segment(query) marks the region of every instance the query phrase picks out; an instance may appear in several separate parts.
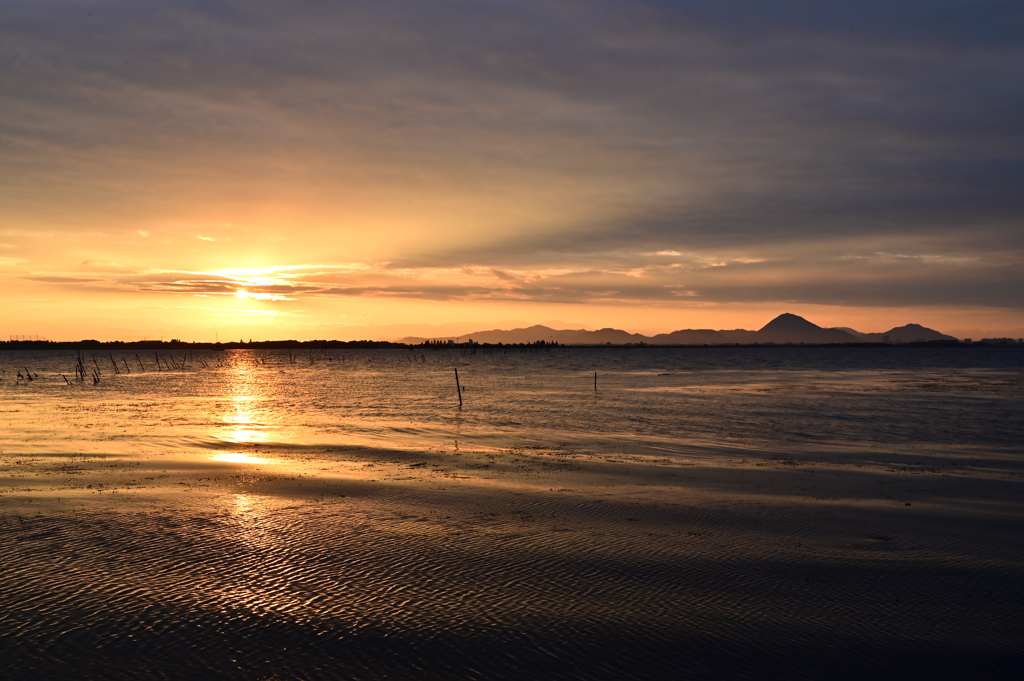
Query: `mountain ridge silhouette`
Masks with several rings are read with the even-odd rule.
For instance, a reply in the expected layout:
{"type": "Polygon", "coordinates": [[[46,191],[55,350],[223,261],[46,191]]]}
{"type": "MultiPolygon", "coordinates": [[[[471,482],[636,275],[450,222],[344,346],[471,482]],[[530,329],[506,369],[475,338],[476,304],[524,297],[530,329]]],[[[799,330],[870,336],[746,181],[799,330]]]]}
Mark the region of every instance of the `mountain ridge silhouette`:
{"type": "Polygon", "coordinates": [[[782,313],[757,331],[738,329],[731,330],[687,329],[647,336],[612,328],[592,330],[560,330],[541,325],[505,330],[499,329],[483,330],[457,337],[451,336],[431,338],[413,336],[397,339],[400,343],[417,344],[427,341],[448,341],[498,344],[534,343],[539,341],[554,342],[565,345],[640,345],[714,345],[767,343],[786,344],[906,343],[936,341],[954,341],[958,339],[920,325],[912,323],[880,333],[862,333],[850,328],[832,328],[820,327],[794,313],[782,313]]]}

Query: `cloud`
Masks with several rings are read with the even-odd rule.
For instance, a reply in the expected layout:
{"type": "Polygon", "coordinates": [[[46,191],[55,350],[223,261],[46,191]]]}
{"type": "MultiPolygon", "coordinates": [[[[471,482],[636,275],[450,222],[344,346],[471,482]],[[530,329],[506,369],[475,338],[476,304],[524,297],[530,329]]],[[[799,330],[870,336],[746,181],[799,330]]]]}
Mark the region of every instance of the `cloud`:
{"type": "Polygon", "coordinates": [[[29,276],[24,278],[33,281],[57,284],[87,284],[102,283],[103,279],[65,276],[29,276]]]}
{"type": "Polygon", "coordinates": [[[312,299],[381,298],[431,301],[666,305],[679,302],[725,304],[811,304],[849,306],[979,306],[1024,309],[1016,286],[1024,279],[1024,262],[990,255],[952,258],[936,255],[914,255],[886,252],[845,253],[837,256],[809,250],[788,256],[755,260],[727,255],[719,259],[673,256],[674,262],[666,264],[660,255],[617,253],[598,264],[596,258],[576,268],[528,269],[505,271],[481,268],[393,268],[384,264],[350,263],[337,267],[315,265],[218,272],[114,272],[91,278],[66,275],[30,276],[29,280],[81,289],[201,296],[235,296],[281,306],[312,299]]]}

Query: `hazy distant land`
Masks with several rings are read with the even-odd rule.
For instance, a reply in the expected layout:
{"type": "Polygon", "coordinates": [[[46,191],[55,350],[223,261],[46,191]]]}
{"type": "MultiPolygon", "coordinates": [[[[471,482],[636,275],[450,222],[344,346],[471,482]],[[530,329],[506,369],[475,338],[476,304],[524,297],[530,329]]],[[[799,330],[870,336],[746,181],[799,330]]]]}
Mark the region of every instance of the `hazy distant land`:
{"type": "MultiPolygon", "coordinates": [[[[684,345],[779,344],[809,344],[912,343],[942,341],[959,342],[956,338],[916,324],[909,324],[881,333],[861,333],[849,328],[822,328],[797,315],[784,313],[757,331],[740,329],[730,330],[690,329],[649,336],[608,328],[595,331],[581,330],[557,330],[542,326],[535,326],[507,331],[497,330],[480,331],[460,338],[470,338],[476,343],[527,343],[539,340],[551,341],[566,345],[619,345],[636,344],[677,346],[684,345]]],[[[409,344],[417,344],[430,339],[415,337],[405,337],[398,342],[409,344]]]]}
{"type": "MultiPolygon", "coordinates": [[[[469,345],[523,345],[546,344],[565,346],[750,346],[773,345],[957,345],[965,344],[1004,345],[1020,344],[1020,338],[961,339],[914,323],[896,327],[884,332],[864,333],[848,327],[823,328],[795,314],[783,313],[758,330],[735,329],[731,330],[688,329],[649,336],[611,328],[596,330],[574,329],[557,329],[542,325],[506,330],[499,329],[483,330],[458,336],[407,336],[403,338],[299,341],[291,340],[249,341],[244,339],[214,343],[192,343],[196,345],[228,348],[251,347],[274,348],[305,347],[401,347],[444,344],[469,345]]],[[[173,340],[113,341],[111,345],[160,346],[182,342],[173,340]]],[[[52,347],[52,341],[13,340],[8,342],[23,348],[52,347]]],[[[94,340],[83,340],[66,344],[105,344],[94,340]]]]}
{"type": "MultiPolygon", "coordinates": [[[[410,336],[394,340],[400,343],[414,345],[429,341],[475,342],[481,344],[508,344],[533,343],[541,340],[565,345],[582,346],[612,345],[693,346],[716,346],[782,344],[824,345],[869,344],[960,344],[959,338],[913,323],[893,328],[885,332],[863,333],[847,327],[823,328],[797,315],[784,312],[759,330],[736,329],[732,330],[688,329],[648,336],[610,328],[595,330],[561,330],[539,325],[509,330],[484,330],[460,336],[448,336],[437,338],[410,336]]],[[[988,344],[999,342],[1006,345],[1009,339],[985,339],[988,344]]]]}

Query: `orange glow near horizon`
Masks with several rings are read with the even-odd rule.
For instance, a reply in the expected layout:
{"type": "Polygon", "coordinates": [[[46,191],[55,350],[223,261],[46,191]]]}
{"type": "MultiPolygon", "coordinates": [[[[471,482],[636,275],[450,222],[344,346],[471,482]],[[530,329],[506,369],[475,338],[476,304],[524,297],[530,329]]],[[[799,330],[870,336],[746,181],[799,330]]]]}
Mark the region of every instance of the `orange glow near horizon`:
{"type": "Polygon", "coordinates": [[[480,267],[395,267],[373,262],[349,262],[333,265],[271,266],[193,271],[156,270],[130,275],[111,270],[94,281],[82,283],[78,274],[47,278],[36,285],[8,276],[7,303],[0,334],[44,336],[53,340],[133,340],[176,337],[196,341],[235,338],[262,340],[295,339],[393,339],[408,336],[460,335],[495,328],[511,328],[543,323],[556,328],[617,328],[647,334],[690,328],[757,329],[782,312],[796,313],[821,326],[845,326],[872,333],[914,322],[961,337],[1024,336],[1024,314],[1018,311],[983,307],[818,305],[790,301],[751,303],[705,300],[688,286],[680,290],[672,281],[686,278],[699,295],[699,282],[749,277],[751,268],[766,268],[765,262],[743,256],[703,258],[674,251],[649,255],[656,260],[645,267],[590,269],[572,267],[508,270],[480,267]],[[642,299],[660,288],[668,292],[655,299],[642,299]]]}
{"type": "Polygon", "coordinates": [[[822,327],[845,326],[865,332],[878,332],[913,322],[959,337],[1024,337],[1024,314],[1000,308],[934,307],[872,307],[813,305],[784,302],[765,304],[731,304],[689,300],[624,304],[608,301],[552,303],[479,297],[465,300],[434,300],[377,294],[345,297],[303,292],[285,297],[268,291],[251,290],[227,281],[222,292],[184,293],[169,291],[128,292],[110,291],[71,293],[63,291],[20,291],[17,286],[8,289],[4,315],[0,322],[0,340],[12,335],[38,335],[56,341],[74,341],[91,338],[103,341],[182,338],[187,341],[213,342],[240,338],[257,340],[370,339],[386,340],[412,336],[460,335],[497,328],[509,329],[543,323],[554,328],[617,328],[632,332],[651,334],[691,328],[756,330],[784,311],[797,314],[822,327]]]}

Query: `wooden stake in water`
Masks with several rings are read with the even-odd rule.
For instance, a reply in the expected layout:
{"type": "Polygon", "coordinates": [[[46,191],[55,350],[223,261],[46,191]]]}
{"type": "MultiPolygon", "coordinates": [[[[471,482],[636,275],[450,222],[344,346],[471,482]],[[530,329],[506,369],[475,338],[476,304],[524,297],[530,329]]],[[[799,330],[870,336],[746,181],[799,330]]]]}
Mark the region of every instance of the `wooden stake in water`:
{"type": "Polygon", "coordinates": [[[597,374],[595,371],[594,378],[594,387],[595,393],[597,390],[597,374]]]}
{"type": "Polygon", "coordinates": [[[459,380],[457,368],[455,368],[455,375],[460,406],[461,407],[463,403],[461,392],[461,388],[459,380]]]}

